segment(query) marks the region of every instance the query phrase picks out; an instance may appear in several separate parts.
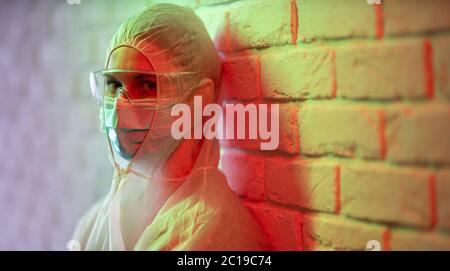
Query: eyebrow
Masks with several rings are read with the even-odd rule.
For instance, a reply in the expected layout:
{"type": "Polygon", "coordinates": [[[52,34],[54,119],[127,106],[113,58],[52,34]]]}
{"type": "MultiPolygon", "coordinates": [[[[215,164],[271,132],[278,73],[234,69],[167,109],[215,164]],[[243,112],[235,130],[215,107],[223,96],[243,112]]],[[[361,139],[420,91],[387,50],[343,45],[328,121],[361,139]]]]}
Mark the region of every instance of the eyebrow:
{"type": "MultiPolygon", "coordinates": [[[[133,77],[133,80],[138,80],[151,79],[156,80],[156,76],[152,75],[144,74],[140,74],[133,77]]],[[[105,73],[104,77],[105,76],[107,80],[110,80],[121,81],[121,79],[116,77],[111,73],[105,73]]]]}
{"type": "Polygon", "coordinates": [[[134,77],[135,80],[148,79],[146,78],[155,79],[157,78],[153,75],[141,74],[142,75],[138,75],[134,77]]]}

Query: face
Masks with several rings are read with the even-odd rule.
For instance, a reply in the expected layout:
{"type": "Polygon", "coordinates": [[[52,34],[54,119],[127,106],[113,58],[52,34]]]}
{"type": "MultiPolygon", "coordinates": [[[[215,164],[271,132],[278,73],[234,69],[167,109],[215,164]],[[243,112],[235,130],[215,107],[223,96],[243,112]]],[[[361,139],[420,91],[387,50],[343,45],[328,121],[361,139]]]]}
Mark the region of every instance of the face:
{"type": "MultiPolygon", "coordinates": [[[[139,99],[151,97],[151,96],[156,97],[156,78],[150,75],[135,74],[129,73],[116,73],[106,75],[106,81],[110,95],[116,95],[116,91],[120,88],[126,89],[126,94],[121,93],[120,95],[129,95],[124,99],[139,99]]],[[[138,50],[128,47],[120,47],[113,51],[110,57],[108,65],[108,69],[123,69],[138,70],[155,71],[155,69],[145,56],[141,54],[138,50]]],[[[116,135],[119,142],[121,151],[128,157],[132,157],[139,149],[146,136],[148,129],[134,129],[118,128],[120,129],[115,129],[116,135]]],[[[125,118],[126,116],[121,116],[120,110],[117,114],[118,119],[125,118]]]]}

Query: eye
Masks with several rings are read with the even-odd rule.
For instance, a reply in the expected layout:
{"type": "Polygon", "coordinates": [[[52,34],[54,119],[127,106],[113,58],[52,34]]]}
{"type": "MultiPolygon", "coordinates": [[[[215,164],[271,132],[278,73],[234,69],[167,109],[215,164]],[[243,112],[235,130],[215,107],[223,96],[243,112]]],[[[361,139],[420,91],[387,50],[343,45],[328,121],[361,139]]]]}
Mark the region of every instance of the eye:
{"type": "Polygon", "coordinates": [[[135,97],[135,98],[144,99],[149,99],[156,98],[157,86],[156,82],[152,80],[146,79],[148,80],[140,80],[137,86],[136,87],[136,91],[131,95],[135,97]]]}
{"type": "Polygon", "coordinates": [[[107,80],[106,85],[107,83],[107,92],[113,95],[115,95],[118,89],[122,87],[122,85],[119,81],[115,80],[107,80]]]}
{"type": "Polygon", "coordinates": [[[155,91],[156,89],[156,82],[152,81],[146,81],[142,82],[143,84],[143,91],[148,92],[155,91]]]}

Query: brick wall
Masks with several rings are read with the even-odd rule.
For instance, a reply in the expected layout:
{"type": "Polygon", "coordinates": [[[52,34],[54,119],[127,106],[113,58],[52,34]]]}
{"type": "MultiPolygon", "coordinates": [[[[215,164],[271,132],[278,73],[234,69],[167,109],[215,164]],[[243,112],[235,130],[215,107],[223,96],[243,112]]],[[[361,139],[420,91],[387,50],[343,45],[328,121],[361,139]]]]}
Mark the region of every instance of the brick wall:
{"type": "MultiPolygon", "coordinates": [[[[329,0],[183,0],[158,2],[174,2],[192,7],[202,18],[224,59],[224,89],[227,103],[280,103],[280,146],[274,151],[263,151],[251,140],[222,141],[223,151],[221,165],[233,190],[240,196],[264,228],[275,249],[292,250],[350,249],[363,250],[369,240],[379,240],[383,249],[450,249],[450,57],[450,1],[385,0],[383,5],[370,5],[364,0],[333,1],[329,0]]],[[[63,249],[79,215],[108,189],[112,170],[107,159],[106,143],[98,130],[97,108],[90,96],[87,73],[101,67],[109,39],[123,19],[144,8],[151,0],[126,1],[82,0],[80,5],[70,5],[65,1],[22,1],[2,3],[0,21],[6,31],[0,43],[0,75],[3,85],[4,102],[0,108],[0,146],[4,153],[0,159],[0,249],[63,249]]]]}
{"type": "Polygon", "coordinates": [[[209,30],[215,35],[218,48],[224,53],[224,76],[228,102],[280,103],[280,145],[276,151],[262,151],[250,140],[238,140],[223,142],[222,166],[229,178],[229,182],[262,224],[276,249],[291,250],[364,250],[369,240],[378,240],[384,250],[411,249],[450,249],[449,204],[450,192],[450,106],[449,102],[450,54],[450,1],[410,1],[386,0],[383,5],[371,5],[362,0],[333,1],[329,0],[266,0],[262,1],[214,1],[201,5],[199,12],[206,21],[222,20],[221,24],[209,30]]]}

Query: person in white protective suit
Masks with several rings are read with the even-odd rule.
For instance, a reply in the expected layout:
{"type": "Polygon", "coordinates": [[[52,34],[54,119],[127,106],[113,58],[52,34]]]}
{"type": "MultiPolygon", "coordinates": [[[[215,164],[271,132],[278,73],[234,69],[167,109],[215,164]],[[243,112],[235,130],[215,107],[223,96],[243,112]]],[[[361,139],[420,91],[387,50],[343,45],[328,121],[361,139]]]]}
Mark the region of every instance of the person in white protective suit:
{"type": "MultiPolygon", "coordinates": [[[[171,134],[171,125],[177,117],[171,117],[171,108],[178,103],[184,103],[190,106],[193,112],[194,96],[202,96],[203,104],[219,103],[220,60],[202,22],[192,10],[172,4],[155,4],[124,22],[114,36],[107,54],[105,69],[90,74],[91,86],[93,94],[100,106],[102,127],[108,141],[111,160],[115,168],[111,189],[106,197],[93,206],[79,221],[72,238],[80,244],[82,250],[268,250],[269,246],[261,229],[248,210],[231,190],[224,175],[217,167],[220,156],[218,142],[214,139],[174,139],[171,134]]],[[[200,123],[194,123],[186,131],[191,132],[200,123]]]]}

